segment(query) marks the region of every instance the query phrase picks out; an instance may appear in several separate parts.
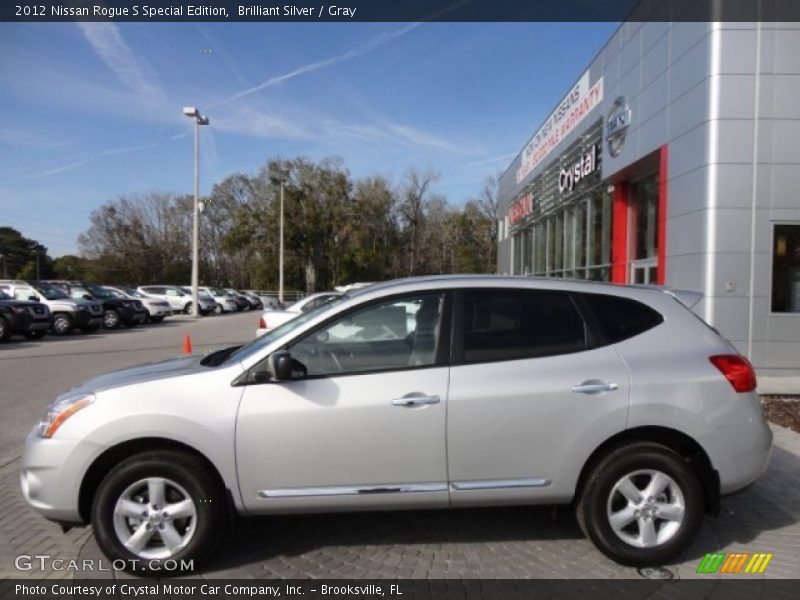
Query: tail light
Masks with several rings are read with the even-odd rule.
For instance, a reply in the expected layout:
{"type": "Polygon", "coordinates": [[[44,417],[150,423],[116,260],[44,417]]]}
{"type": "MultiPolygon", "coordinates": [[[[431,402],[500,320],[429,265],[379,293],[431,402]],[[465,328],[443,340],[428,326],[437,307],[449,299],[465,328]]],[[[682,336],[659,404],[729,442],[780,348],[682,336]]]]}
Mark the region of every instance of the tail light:
{"type": "Polygon", "coordinates": [[[709,358],[710,362],[723,374],[733,387],[736,392],[749,392],[755,390],[757,385],[755,372],[750,362],[743,356],[731,354],[733,355],[716,355],[709,358]]]}
{"type": "Polygon", "coordinates": [[[263,317],[259,319],[259,329],[266,329],[267,327],[266,323],[263,317]]]}

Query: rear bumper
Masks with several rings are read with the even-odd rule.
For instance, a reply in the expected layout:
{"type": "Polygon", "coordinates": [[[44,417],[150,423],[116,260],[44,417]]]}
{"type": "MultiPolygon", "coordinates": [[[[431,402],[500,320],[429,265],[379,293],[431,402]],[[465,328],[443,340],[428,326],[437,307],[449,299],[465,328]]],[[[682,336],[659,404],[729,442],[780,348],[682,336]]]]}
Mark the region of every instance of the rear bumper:
{"type": "Polygon", "coordinates": [[[771,453],[773,434],[765,420],[760,416],[742,424],[718,428],[704,438],[702,442],[708,453],[714,468],[719,474],[720,484],[720,493],[724,495],[739,491],[755,482],[766,468],[771,453]]]}

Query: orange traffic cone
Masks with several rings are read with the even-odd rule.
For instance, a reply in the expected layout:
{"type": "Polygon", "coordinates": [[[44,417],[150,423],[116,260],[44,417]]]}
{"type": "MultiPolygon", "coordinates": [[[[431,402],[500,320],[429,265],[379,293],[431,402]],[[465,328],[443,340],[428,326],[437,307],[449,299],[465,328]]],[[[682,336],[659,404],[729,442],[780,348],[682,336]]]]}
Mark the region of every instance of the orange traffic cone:
{"type": "Polygon", "coordinates": [[[189,335],[185,335],[183,345],[183,353],[186,354],[192,354],[192,347],[191,340],[189,335]]]}

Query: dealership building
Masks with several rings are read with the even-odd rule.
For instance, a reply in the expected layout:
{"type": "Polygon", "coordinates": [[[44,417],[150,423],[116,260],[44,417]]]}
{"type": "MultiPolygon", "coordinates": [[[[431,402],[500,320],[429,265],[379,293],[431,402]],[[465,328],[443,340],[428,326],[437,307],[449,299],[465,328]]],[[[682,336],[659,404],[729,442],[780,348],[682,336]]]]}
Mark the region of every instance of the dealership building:
{"type": "Polygon", "coordinates": [[[624,22],[562,97],[499,180],[498,272],[642,284],[658,284],[701,292],[704,298],[693,309],[732,341],[754,363],[760,375],[800,375],[800,23],[760,23],[624,22]]]}

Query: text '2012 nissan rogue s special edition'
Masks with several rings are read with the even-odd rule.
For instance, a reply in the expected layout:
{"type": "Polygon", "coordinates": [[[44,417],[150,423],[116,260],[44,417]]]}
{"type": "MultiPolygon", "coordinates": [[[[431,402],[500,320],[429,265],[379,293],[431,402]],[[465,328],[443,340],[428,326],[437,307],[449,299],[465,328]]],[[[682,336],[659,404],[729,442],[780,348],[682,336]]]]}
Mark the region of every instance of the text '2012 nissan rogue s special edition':
{"type": "Polygon", "coordinates": [[[705,514],[717,512],[720,496],[744,488],[763,473],[773,439],[754,392],[756,379],[748,361],[668,291],[594,283],[486,276],[455,276],[398,280],[359,289],[301,315],[244,346],[135,367],[97,377],[57,398],[27,439],[20,479],[25,499],[45,517],[67,524],[92,523],[99,546],[110,557],[157,569],[159,561],[201,558],[213,548],[229,510],[247,515],[328,511],[573,503],[581,527],[602,552],[624,565],[657,565],[676,557],[693,539],[705,514]]]}

